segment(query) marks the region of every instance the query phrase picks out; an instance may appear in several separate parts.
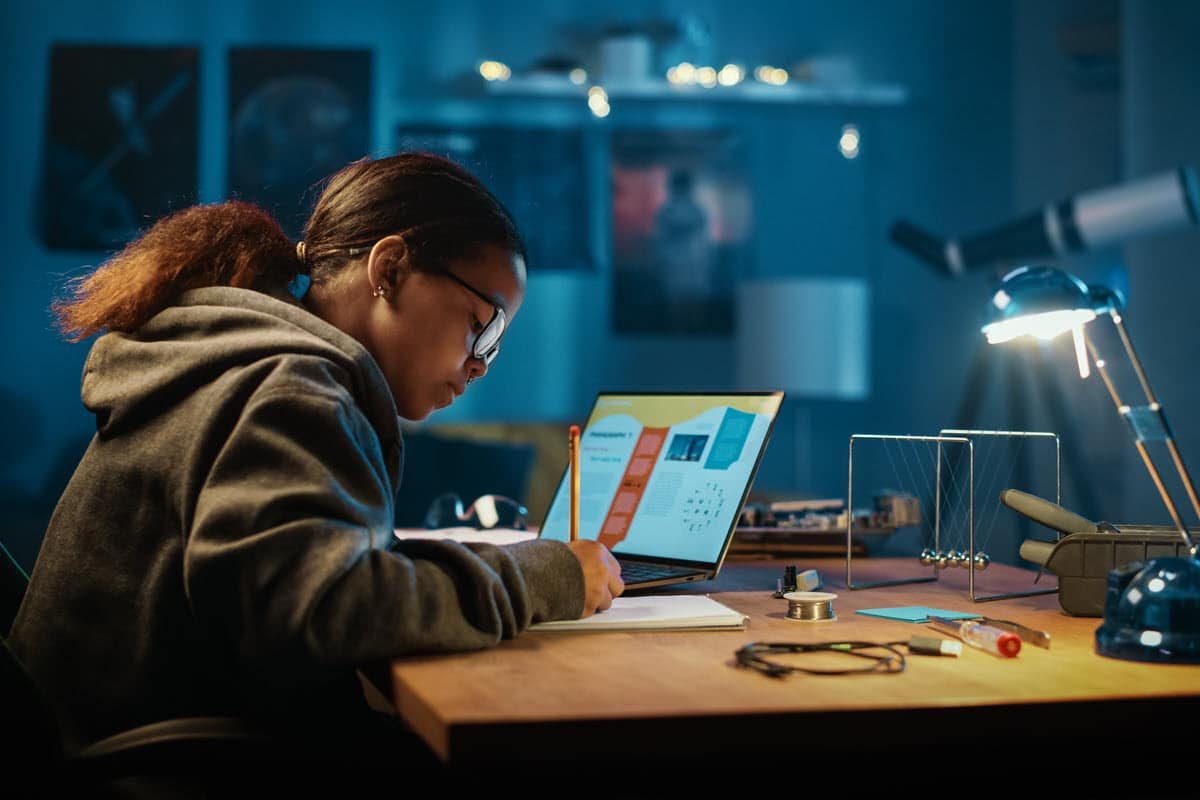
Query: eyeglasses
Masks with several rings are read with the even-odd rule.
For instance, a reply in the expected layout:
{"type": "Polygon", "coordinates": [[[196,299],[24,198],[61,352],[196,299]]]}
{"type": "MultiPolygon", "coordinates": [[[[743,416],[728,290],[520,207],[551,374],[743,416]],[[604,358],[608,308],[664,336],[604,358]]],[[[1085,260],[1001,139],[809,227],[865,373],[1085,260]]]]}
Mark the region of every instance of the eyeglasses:
{"type": "Polygon", "coordinates": [[[858,641],[840,642],[799,643],[777,642],[753,642],[745,645],[735,652],[736,664],[741,667],[752,669],[770,677],[780,678],[792,673],[799,672],[816,675],[841,675],[877,672],[895,674],[904,672],[906,668],[906,656],[895,647],[901,642],[877,643],[858,641]],[[822,651],[843,653],[870,660],[870,664],[862,667],[841,669],[813,668],[789,665],[768,659],[765,655],[820,652],[822,651]]]}
{"type": "Polygon", "coordinates": [[[463,501],[457,494],[447,493],[436,498],[425,515],[424,522],[426,528],[431,529],[454,527],[471,527],[479,529],[507,528],[517,530],[526,530],[528,525],[528,510],[516,500],[499,495],[490,494],[482,495],[464,509],[463,501]]]}
{"type": "Polygon", "coordinates": [[[506,316],[503,308],[499,307],[487,296],[462,279],[448,271],[439,274],[457,283],[493,307],[493,315],[476,337],[472,347],[472,355],[489,366],[494,360],[499,350],[500,341],[506,329],[506,316]]]}

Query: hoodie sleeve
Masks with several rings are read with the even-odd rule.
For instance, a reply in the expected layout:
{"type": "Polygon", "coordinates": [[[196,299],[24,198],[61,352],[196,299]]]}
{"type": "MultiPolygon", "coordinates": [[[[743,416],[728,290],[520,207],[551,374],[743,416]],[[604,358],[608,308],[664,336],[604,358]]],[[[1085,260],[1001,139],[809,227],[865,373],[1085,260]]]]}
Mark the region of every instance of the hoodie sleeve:
{"type": "Polygon", "coordinates": [[[344,668],[407,654],[477,649],[491,646],[538,621],[578,617],[583,611],[583,573],[573,554],[563,543],[537,540],[506,547],[464,545],[452,542],[410,541],[394,548],[391,488],[378,438],[359,408],[344,394],[276,389],[255,396],[245,408],[200,487],[185,548],[184,579],[189,602],[197,618],[229,639],[243,665],[255,671],[344,668]]]}

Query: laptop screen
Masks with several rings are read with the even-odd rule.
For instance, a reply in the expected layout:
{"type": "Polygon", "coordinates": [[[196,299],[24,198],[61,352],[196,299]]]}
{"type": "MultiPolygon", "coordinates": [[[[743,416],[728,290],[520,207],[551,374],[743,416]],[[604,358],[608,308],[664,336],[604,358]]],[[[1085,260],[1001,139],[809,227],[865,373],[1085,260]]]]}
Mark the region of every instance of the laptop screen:
{"type": "MultiPolygon", "coordinates": [[[[717,563],[749,489],[783,396],[781,392],[748,394],[600,394],[580,438],[579,538],[598,539],[616,554],[717,563]]],[[[541,533],[541,537],[567,542],[570,528],[569,467],[551,503],[541,533]]]]}

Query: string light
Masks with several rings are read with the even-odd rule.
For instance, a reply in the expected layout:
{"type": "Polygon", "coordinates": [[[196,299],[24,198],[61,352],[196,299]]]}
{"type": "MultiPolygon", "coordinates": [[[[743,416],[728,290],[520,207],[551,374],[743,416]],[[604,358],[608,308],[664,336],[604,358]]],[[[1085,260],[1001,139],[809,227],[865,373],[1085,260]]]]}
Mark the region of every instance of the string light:
{"type": "Polygon", "coordinates": [[[727,64],[719,71],[717,78],[721,86],[734,86],[740,83],[744,78],[744,70],[739,66],[735,64],[727,64]]]}
{"type": "Polygon", "coordinates": [[[851,124],[843,126],[841,135],[839,139],[838,146],[841,153],[846,159],[854,159],[859,154],[860,134],[856,126],[851,124]]]}
{"type": "Polygon", "coordinates": [[[600,86],[593,86],[588,91],[588,106],[592,113],[598,118],[603,118],[609,115],[611,109],[608,100],[607,92],[600,86]]]}
{"type": "Polygon", "coordinates": [[[479,68],[480,75],[487,81],[507,81],[511,76],[511,70],[508,66],[501,62],[492,60],[487,60],[480,63],[479,68]]]}
{"type": "Polygon", "coordinates": [[[696,82],[696,67],[688,62],[683,62],[668,70],[668,80],[673,83],[679,85],[688,85],[696,82]]]}
{"type": "Polygon", "coordinates": [[[756,80],[763,83],[780,86],[785,85],[788,81],[788,74],[786,70],[768,65],[763,65],[756,68],[755,73],[756,80]]]}

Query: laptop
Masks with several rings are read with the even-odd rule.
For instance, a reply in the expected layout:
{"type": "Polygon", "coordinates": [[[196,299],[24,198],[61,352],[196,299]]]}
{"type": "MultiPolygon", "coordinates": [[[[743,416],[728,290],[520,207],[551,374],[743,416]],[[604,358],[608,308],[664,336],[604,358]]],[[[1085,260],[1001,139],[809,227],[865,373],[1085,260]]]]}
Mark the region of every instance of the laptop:
{"type": "MultiPolygon", "coordinates": [[[[664,393],[599,393],[580,439],[579,537],[603,542],[621,564],[626,590],[712,579],[720,570],[783,399],[783,392],[668,394],[664,393]]],[[[539,538],[568,542],[570,530],[569,464],[546,514],[539,538]]]]}

